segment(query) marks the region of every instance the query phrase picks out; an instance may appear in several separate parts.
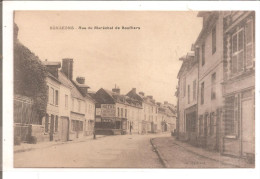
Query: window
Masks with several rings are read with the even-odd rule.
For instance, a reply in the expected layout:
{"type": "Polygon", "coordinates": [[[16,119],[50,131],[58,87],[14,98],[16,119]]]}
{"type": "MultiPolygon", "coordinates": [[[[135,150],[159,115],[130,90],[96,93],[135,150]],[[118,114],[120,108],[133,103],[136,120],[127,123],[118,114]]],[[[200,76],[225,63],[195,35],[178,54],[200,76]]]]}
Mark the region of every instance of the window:
{"type": "Polygon", "coordinates": [[[188,104],[190,104],[190,85],[188,85],[188,104]]]}
{"type": "Polygon", "coordinates": [[[216,99],[216,73],[213,73],[211,77],[211,97],[212,101],[214,99],[216,99]]]}
{"type": "Polygon", "coordinates": [[[233,96],[226,98],[225,103],[225,134],[228,135],[238,135],[238,126],[239,110],[239,102],[240,100],[238,94],[237,96],[233,96]]]}
{"type": "Polygon", "coordinates": [[[58,90],[55,90],[55,105],[58,105],[59,95],[58,90]]]}
{"type": "Polygon", "coordinates": [[[204,83],[205,82],[201,83],[201,105],[204,104],[204,83]]]}
{"type": "Polygon", "coordinates": [[[50,102],[49,99],[49,86],[47,84],[47,98],[48,104],[50,102]]]}
{"type": "Polygon", "coordinates": [[[196,52],[196,59],[198,63],[200,59],[200,48],[198,47],[197,46],[196,50],[195,54],[196,52]]]}
{"type": "Polygon", "coordinates": [[[49,124],[49,116],[50,115],[46,114],[45,119],[45,132],[48,132],[49,124]]]}
{"type": "Polygon", "coordinates": [[[244,31],[242,27],[241,29],[234,34],[232,36],[232,73],[235,74],[239,72],[243,71],[244,61],[244,31]]]}
{"type": "Polygon", "coordinates": [[[215,113],[213,113],[215,112],[211,113],[210,118],[210,135],[212,136],[216,134],[216,122],[215,113]]]}
{"type": "Polygon", "coordinates": [[[121,117],[123,117],[123,108],[121,108],[121,117]]]}
{"type": "Polygon", "coordinates": [[[56,116],[55,121],[55,132],[58,132],[58,116],[56,116]]]}
{"type": "Polygon", "coordinates": [[[185,97],[186,93],[186,78],[184,76],[183,81],[183,97],[185,97]]]}
{"type": "Polygon", "coordinates": [[[52,87],[50,90],[50,104],[54,104],[54,89],[52,87]]]}
{"type": "Polygon", "coordinates": [[[74,110],[74,99],[72,99],[72,106],[71,107],[73,112],[74,110]]]}
{"type": "Polygon", "coordinates": [[[68,109],[68,95],[65,95],[65,109],[68,109]]]}
{"type": "Polygon", "coordinates": [[[127,109],[125,109],[125,118],[127,118],[127,109]]]}
{"type": "Polygon", "coordinates": [[[91,109],[88,110],[88,103],[86,101],[85,106],[85,112],[86,114],[90,112],[87,112],[91,109]]]}
{"type": "Polygon", "coordinates": [[[212,30],[212,53],[213,55],[216,51],[216,25],[212,30]]]}
{"type": "Polygon", "coordinates": [[[81,102],[82,101],[78,100],[78,112],[81,112],[81,102]]]}
{"type": "Polygon", "coordinates": [[[254,55],[253,48],[254,50],[253,45],[253,21],[251,20],[249,20],[246,25],[245,29],[246,39],[246,67],[249,68],[253,66],[253,57],[254,55]]]}
{"type": "Polygon", "coordinates": [[[193,83],[193,101],[197,100],[196,99],[196,80],[194,80],[193,83]]]}
{"type": "Polygon", "coordinates": [[[203,128],[204,130],[203,121],[203,117],[204,116],[200,115],[199,120],[199,134],[201,137],[204,133],[203,128]]]}
{"type": "Polygon", "coordinates": [[[205,44],[203,42],[202,47],[202,66],[204,66],[205,62],[205,44]]]}
{"type": "Polygon", "coordinates": [[[117,110],[118,114],[118,117],[120,117],[120,110],[118,106],[117,110]]]}
{"type": "Polygon", "coordinates": [[[72,131],[83,131],[83,121],[76,120],[72,120],[71,123],[71,127],[72,131]]]}

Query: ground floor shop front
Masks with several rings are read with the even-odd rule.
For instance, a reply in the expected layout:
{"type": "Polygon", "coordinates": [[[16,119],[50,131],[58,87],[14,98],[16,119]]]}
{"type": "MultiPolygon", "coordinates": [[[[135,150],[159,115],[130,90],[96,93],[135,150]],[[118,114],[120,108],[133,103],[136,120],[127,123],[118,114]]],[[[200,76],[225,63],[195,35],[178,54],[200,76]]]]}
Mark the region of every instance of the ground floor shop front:
{"type": "Polygon", "coordinates": [[[225,135],[223,139],[223,154],[225,154],[250,158],[254,158],[255,152],[255,128],[254,105],[254,89],[247,89],[231,95],[225,97],[225,113],[224,117],[225,127],[225,135]]]}
{"type": "Polygon", "coordinates": [[[122,118],[112,117],[110,118],[96,118],[95,125],[95,134],[98,135],[115,135],[126,134],[127,130],[127,120],[126,118],[122,118]]]}

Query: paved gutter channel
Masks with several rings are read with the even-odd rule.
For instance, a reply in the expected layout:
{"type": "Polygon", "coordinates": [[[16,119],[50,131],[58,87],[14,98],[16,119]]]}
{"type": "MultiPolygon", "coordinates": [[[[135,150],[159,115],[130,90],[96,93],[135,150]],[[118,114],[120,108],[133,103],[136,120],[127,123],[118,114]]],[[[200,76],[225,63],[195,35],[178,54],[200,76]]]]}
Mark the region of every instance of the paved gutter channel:
{"type": "Polygon", "coordinates": [[[153,147],[154,151],[157,155],[161,164],[163,165],[163,168],[171,168],[166,160],[164,160],[161,153],[157,148],[157,147],[153,142],[154,138],[152,138],[151,137],[150,142],[153,147]]]}

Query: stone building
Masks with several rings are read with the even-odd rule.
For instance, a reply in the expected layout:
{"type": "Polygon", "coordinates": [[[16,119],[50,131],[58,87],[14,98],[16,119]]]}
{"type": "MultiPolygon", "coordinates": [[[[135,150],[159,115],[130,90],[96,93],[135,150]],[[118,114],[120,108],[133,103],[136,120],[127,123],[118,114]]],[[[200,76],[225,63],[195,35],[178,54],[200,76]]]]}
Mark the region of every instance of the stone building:
{"type": "Polygon", "coordinates": [[[44,61],[43,64],[47,67],[48,73],[48,75],[46,79],[47,86],[48,100],[46,114],[43,120],[44,132],[45,137],[43,138],[39,136],[36,137],[38,137],[38,141],[44,141],[48,140],[51,141],[60,140],[61,136],[60,137],[59,122],[59,116],[60,118],[59,111],[60,103],[59,99],[60,91],[60,85],[61,83],[58,78],[58,70],[61,66],[60,62],[52,62],[44,61]]]}
{"type": "Polygon", "coordinates": [[[198,99],[198,121],[197,125],[198,133],[198,145],[205,147],[211,150],[220,150],[221,146],[221,139],[222,133],[221,129],[222,121],[222,115],[221,113],[223,105],[224,100],[222,92],[223,74],[223,12],[215,11],[209,12],[203,11],[198,13],[198,17],[203,17],[203,26],[201,31],[195,43],[196,51],[196,55],[199,60],[198,69],[199,92],[198,99]]]}
{"type": "Polygon", "coordinates": [[[197,70],[197,80],[194,74],[184,75],[189,73],[188,68],[184,69],[185,63],[184,60],[178,75],[179,83],[176,93],[178,100],[177,110],[178,114],[177,126],[178,138],[190,141],[192,137],[195,145],[206,148],[210,150],[215,150],[225,154],[243,157],[247,157],[253,160],[255,153],[255,100],[254,96],[255,80],[255,15],[253,11],[222,11],[218,12],[216,11],[208,12],[204,11],[198,13],[198,17],[203,17],[203,27],[194,45],[195,54],[194,63],[191,69],[197,70]],[[196,93],[197,93],[197,101],[193,104],[197,103],[197,115],[193,114],[191,116],[197,119],[194,126],[188,119],[188,115],[184,120],[185,112],[189,99],[186,94],[190,92],[187,82],[187,76],[190,80],[192,76],[198,81],[196,93]],[[191,132],[191,138],[189,134],[189,130],[194,131],[194,136],[191,132]]]}
{"type": "Polygon", "coordinates": [[[255,153],[255,99],[255,21],[255,13],[252,11],[233,11],[229,12],[225,12],[224,17],[224,77],[223,86],[224,106],[223,116],[224,120],[223,124],[224,128],[223,141],[223,153],[226,154],[245,157],[254,155],[255,153]]]}
{"type": "Polygon", "coordinates": [[[197,102],[198,96],[198,58],[195,57],[195,55],[194,51],[190,51],[192,52],[187,53],[187,55],[179,59],[182,61],[182,65],[180,70],[178,74],[178,78],[179,82],[178,87],[179,85],[178,92],[177,96],[178,98],[178,138],[181,140],[190,141],[188,142],[194,143],[193,144],[197,142],[197,118],[198,106],[197,102]]]}
{"type": "Polygon", "coordinates": [[[120,89],[115,87],[112,91],[106,90],[102,88],[96,92],[95,99],[97,103],[96,106],[96,111],[101,111],[98,113],[96,113],[96,123],[95,130],[97,134],[123,134],[130,133],[130,129],[131,127],[131,132],[136,133],[139,131],[139,124],[142,105],[139,101],[135,99],[125,95],[120,94],[120,89]]]}
{"type": "Polygon", "coordinates": [[[160,126],[157,124],[158,112],[158,107],[154,99],[153,100],[153,96],[145,96],[144,92],[140,92],[138,93],[136,92],[136,88],[134,88],[125,95],[136,100],[140,103],[142,107],[142,111],[138,113],[141,115],[139,122],[139,133],[141,134],[152,133],[156,133],[158,129],[159,130],[160,126]]]}

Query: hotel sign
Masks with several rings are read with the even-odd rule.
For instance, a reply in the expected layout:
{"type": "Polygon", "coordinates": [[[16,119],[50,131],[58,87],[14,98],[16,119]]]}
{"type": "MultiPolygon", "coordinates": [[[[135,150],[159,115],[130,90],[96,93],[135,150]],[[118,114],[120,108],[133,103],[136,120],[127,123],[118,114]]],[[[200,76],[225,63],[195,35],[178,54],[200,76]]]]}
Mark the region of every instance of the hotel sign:
{"type": "Polygon", "coordinates": [[[101,117],[115,117],[116,113],[116,111],[115,104],[101,104],[101,117]]]}

